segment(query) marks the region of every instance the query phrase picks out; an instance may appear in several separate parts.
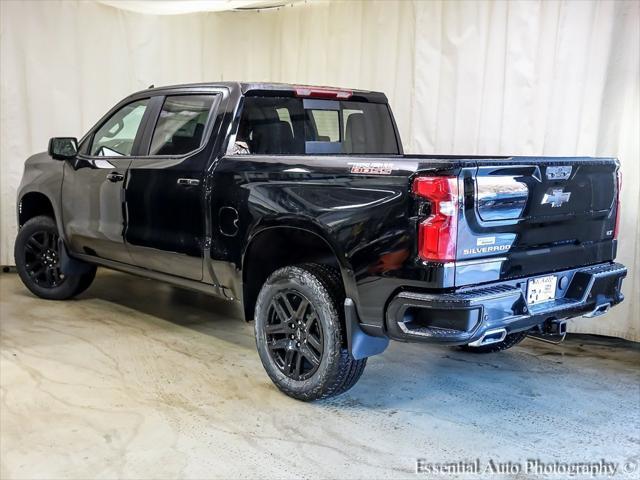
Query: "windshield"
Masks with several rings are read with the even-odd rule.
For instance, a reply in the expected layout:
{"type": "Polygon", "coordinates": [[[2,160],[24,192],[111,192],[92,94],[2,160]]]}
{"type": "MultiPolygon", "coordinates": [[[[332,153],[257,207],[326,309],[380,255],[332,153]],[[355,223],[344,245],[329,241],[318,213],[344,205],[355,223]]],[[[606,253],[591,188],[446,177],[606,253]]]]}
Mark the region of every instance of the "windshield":
{"type": "Polygon", "coordinates": [[[325,100],[282,97],[247,97],[244,101],[242,116],[232,151],[236,153],[273,154],[400,154],[389,108],[386,104],[351,101],[325,100]]]}

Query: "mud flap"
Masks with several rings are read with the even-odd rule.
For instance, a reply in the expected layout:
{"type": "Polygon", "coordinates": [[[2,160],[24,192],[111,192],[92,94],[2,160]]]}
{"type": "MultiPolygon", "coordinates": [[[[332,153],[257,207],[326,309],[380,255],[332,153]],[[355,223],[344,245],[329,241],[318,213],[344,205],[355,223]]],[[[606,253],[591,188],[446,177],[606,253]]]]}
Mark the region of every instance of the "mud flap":
{"type": "Polygon", "coordinates": [[[355,360],[358,360],[379,354],[385,351],[389,343],[388,337],[379,337],[368,335],[360,328],[355,305],[352,299],[346,298],[344,303],[348,348],[351,355],[355,360]]]}
{"type": "Polygon", "coordinates": [[[58,238],[58,248],[60,259],[60,271],[66,275],[82,275],[89,272],[92,266],[91,264],[70,257],[68,253],[65,245],[62,239],[58,238]]]}

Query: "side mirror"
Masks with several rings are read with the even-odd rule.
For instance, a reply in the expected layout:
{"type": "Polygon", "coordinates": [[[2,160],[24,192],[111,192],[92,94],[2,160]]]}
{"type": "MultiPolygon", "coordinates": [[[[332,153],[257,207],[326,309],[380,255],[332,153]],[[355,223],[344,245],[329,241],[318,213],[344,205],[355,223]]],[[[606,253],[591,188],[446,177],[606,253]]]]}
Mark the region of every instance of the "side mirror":
{"type": "Polygon", "coordinates": [[[78,150],[77,139],[73,137],[55,137],[50,139],[48,147],[48,153],[53,159],[60,160],[66,160],[76,158],[78,150]]]}

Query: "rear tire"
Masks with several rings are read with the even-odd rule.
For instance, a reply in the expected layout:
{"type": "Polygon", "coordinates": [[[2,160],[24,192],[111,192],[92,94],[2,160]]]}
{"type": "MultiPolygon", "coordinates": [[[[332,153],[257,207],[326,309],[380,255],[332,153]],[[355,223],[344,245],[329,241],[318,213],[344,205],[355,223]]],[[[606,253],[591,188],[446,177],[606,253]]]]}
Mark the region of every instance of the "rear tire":
{"type": "Polygon", "coordinates": [[[60,271],[59,233],[55,222],[50,216],[37,216],[27,221],[20,229],[16,238],[14,255],[17,271],[22,281],[28,289],[38,297],[53,300],[64,300],[80,294],[90,286],[96,274],[96,266],[88,266],[88,272],[77,275],[66,275],[60,271]]]}
{"type": "Polygon", "coordinates": [[[299,400],[310,401],[338,395],[348,390],[358,381],[366,365],[366,359],[356,360],[351,356],[346,346],[346,337],[344,317],[344,294],[340,274],[334,268],[318,264],[304,264],[299,266],[289,266],[276,271],[267,279],[258,296],[255,313],[255,332],[257,349],[264,367],[274,384],[284,393],[299,400]]]}
{"type": "Polygon", "coordinates": [[[516,345],[526,338],[528,331],[522,331],[508,334],[503,341],[487,345],[474,347],[476,346],[463,345],[460,348],[465,351],[475,353],[493,353],[508,349],[516,345]]]}

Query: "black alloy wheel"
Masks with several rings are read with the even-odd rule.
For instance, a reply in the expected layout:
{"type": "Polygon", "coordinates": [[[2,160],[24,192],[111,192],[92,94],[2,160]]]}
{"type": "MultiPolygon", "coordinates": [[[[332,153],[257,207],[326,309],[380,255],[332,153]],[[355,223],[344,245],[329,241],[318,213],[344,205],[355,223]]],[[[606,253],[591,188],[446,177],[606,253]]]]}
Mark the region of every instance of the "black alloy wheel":
{"type": "Polygon", "coordinates": [[[55,220],[48,216],[37,216],[26,221],[19,230],[16,239],[14,251],[14,257],[17,271],[24,285],[34,294],[41,298],[53,300],[62,300],[70,298],[83,292],[91,285],[96,273],[96,267],[78,260],[74,260],[76,268],[71,272],[63,273],[61,266],[61,245],[60,238],[55,220]]]}
{"type": "Polygon", "coordinates": [[[25,258],[25,268],[27,273],[34,283],[43,288],[55,288],[61,285],[65,281],[65,277],[60,268],[60,256],[58,242],[59,238],[58,234],[45,230],[33,232],[30,237],[26,240],[24,252],[25,258]]]}
{"type": "Polygon", "coordinates": [[[305,380],[312,376],[319,367],[323,354],[324,335],[322,325],[313,306],[303,294],[295,290],[288,290],[275,295],[268,306],[266,333],[269,354],[282,373],[293,380],[305,380]]]}
{"type": "Polygon", "coordinates": [[[326,398],[341,394],[352,388],[361,376],[366,365],[366,359],[355,360],[348,349],[344,316],[345,293],[339,270],[332,266],[314,263],[306,263],[281,268],[273,272],[264,283],[257,298],[254,316],[256,343],[261,362],[272,381],[284,393],[299,400],[310,401],[326,398]]]}

